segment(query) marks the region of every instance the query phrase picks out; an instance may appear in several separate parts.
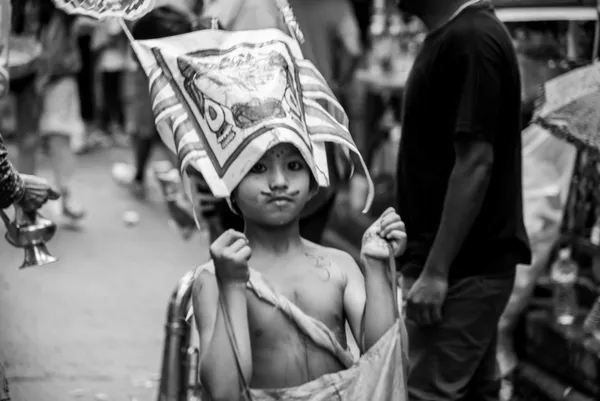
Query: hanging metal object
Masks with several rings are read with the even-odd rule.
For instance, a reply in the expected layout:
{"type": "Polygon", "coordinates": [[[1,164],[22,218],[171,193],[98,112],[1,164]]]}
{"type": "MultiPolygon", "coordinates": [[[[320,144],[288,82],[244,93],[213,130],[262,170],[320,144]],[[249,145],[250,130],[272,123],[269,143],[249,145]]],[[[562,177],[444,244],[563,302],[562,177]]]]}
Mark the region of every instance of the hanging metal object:
{"type": "Polygon", "coordinates": [[[70,14],[76,14],[90,17],[98,19],[109,18],[121,18],[127,20],[133,20],[138,19],[148,12],[164,3],[168,3],[168,1],[160,0],[53,0],[56,6],[62,10],[70,14]]]}
{"type": "Polygon", "coordinates": [[[29,267],[40,266],[56,262],[57,258],[51,255],[45,244],[52,239],[56,232],[56,224],[40,215],[36,212],[26,212],[16,205],[14,205],[15,211],[15,216],[12,222],[0,208],[0,216],[7,230],[5,237],[8,243],[15,247],[24,249],[24,260],[20,267],[21,269],[29,267]]]}

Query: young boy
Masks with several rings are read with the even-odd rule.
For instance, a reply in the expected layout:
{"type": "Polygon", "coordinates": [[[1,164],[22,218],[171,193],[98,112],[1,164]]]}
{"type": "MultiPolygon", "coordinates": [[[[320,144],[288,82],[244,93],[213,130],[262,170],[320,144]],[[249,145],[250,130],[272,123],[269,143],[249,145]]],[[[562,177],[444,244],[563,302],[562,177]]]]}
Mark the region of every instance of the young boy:
{"type": "MultiPolygon", "coordinates": [[[[154,113],[161,138],[178,156],[181,171],[189,178],[195,172],[202,175],[215,197],[226,198],[230,207],[244,219],[244,233],[229,229],[211,244],[212,261],[197,269],[193,286],[192,307],[199,338],[201,386],[211,400],[362,401],[406,400],[405,370],[407,362],[405,332],[394,291],[396,281],[388,278],[388,261],[404,251],[406,239],[403,222],[391,207],[364,233],[361,270],[348,254],[321,246],[300,237],[299,219],[306,205],[321,187],[329,184],[326,143],[336,144],[355,154],[366,169],[347,128],[348,119],[321,75],[311,62],[303,58],[298,42],[276,28],[249,33],[212,30],[134,44],[141,64],[149,78],[154,113]],[[355,362],[347,347],[346,322],[365,355],[355,362]]],[[[194,185],[188,180],[186,188],[194,199],[194,185]]],[[[372,187],[366,205],[372,202],[372,187]]]]}
{"type": "MultiPolygon", "coordinates": [[[[397,333],[403,333],[402,321],[395,326],[398,317],[391,284],[388,275],[389,242],[396,256],[403,252],[406,239],[403,222],[391,207],[365,233],[361,252],[362,270],[348,254],[304,240],[299,233],[299,216],[304,206],[316,191],[317,186],[305,160],[294,145],[282,142],[271,148],[239,183],[230,199],[231,208],[244,218],[245,233],[229,230],[222,234],[210,247],[212,260],[198,269],[193,288],[193,309],[200,340],[200,375],[202,386],[213,401],[246,399],[242,393],[246,385],[251,388],[251,399],[279,399],[283,392],[295,391],[315,399],[389,400],[405,398],[403,373],[405,356],[394,358],[388,350],[383,362],[376,362],[377,369],[387,362],[395,367],[390,374],[363,365],[378,358],[375,354],[360,361],[358,365],[376,374],[353,387],[349,369],[354,362],[345,351],[347,347],[345,324],[347,320],[362,352],[366,352],[382,338],[393,327],[398,327],[397,333]],[[376,385],[381,384],[380,388],[369,393],[367,389],[376,385]]],[[[284,399],[298,399],[288,393],[284,399]]],[[[401,347],[407,347],[403,337],[401,347]]]]}

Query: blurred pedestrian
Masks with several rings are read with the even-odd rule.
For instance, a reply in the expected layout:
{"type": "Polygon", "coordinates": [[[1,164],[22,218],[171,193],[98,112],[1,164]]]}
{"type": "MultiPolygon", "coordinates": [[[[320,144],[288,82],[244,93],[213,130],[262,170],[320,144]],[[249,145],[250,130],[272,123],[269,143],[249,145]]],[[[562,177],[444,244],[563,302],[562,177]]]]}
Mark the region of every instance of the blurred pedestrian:
{"type": "Polygon", "coordinates": [[[126,36],[118,20],[113,17],[99,22],[92,37],[91,45],[97,61],[97,69],[100,76],[102,102],[101,106],[100,127],[113,143],[119,145],[126,145],[125,136],[125,113],[123,97],[123,82],[128,60],[128,44],[126,36]]]}
{"type": "MultiPolygon", "coordinates": [[[[363,55],[360,28],[352,5],[349,0],[289,0],[305,40],[301,45],[304,56],[313,62],[333,90],[348,114],[350,121],[350,130],[352,134],[356,133],[354,122],[362,103],[355,90],[354,77],[356,70],[363,55]]],[[[330,169],[330,187],[320,188],[319,192],[309,203],[303,213],[303,217],[315,215],[304,223],[304,234],[310,236],[314,242],[321,242],[323,233],[329,221],[330,215],[336,202],[336,193],[348,182],[350,171],[344,157],[338,153],[339,149],[331,144],[326,144],[330,169]]]]}
{"type": "MultiPolygon", "coordinates": [[[[147,169],[154,146],[162,144],[155,125],[147,75],[136,60],[131,63],[126,75],[125,89],[127,93],[126,112],[128,131],[131,136],[134,150],[134,166],[120,163],[113,166],[113,178],[120,183],[128,185],[135,196],[142,199],[146,196],[146,189],[145,182],[147,169]]],[[[190,32],[194,29],[195,19],[195,2],[187,1],[179,1],[153,10],[134,23],[131,30],[133,37],[137,40],[143,40],[156,39],[190,32]]],[[[175,166],[177,163],[173,154],[167,150],[166,155],[175,166]]]]}
{"type": "Polygon", "coordinates": [[[400,4],[404,10],[420,17],[429,31],[416,58],[405,89],[402,137],[398,162],[398,206],[406,224],[408,239],[407,251],[402,260],[402,274],[412,285],[407,295],[407,325],[410,341],[409,397],[411,401],[456,400],[494,401],[499,399],[500,379],[496,364],[497,324],[512,292],[517,263],[530,264],[531,254],[523,219],[521,156],[521,90],[519,68],[512,40],[504,25],[496,16],[490,2],[485,0],[401,0],[400,4]]]}
{"type": "MultiPolygon", "coordinates": [[[[289,0],[296,18],[304,35],[305,41],[301,46],[304,56],[313,62],[323,76],[339,97],[345,97],[363,54],[360,28],[350,0],[330,0],[326,1],[314,0],[289,0]]],[[[346,99],[346,103],[353,99],[346,99]]]]}
{"type": "MultiPolygon", "coordinates": [[[[15,128],[18,148],[18,168],[22,173],[34,174],[36,170],[36,157],[40,142],[38,128],[40,108],[40,101],[38,81],[40,76],[34,62],[31,67],[21,72],[19,77],[13,76],[10,80],[10,90],[15,98],[16,114],[16,124],[15,128]]],[[[41,9],[40,2],[36,0],[11,0],[12,7],[11,28],[11,35],[35,43],[37,47],[32,46],[26,50],[31,51],[35,48],[38,55],[41,25],[40,15],[41,9]]]]}
{"type": "MultiPolygon", "coordinates": [[[[0,133],[0,209],[4,209],[15,204],[27,211],[37,210],[50,199],[58,199],[59,195],[49,184],[45,179],[25,174],[19,174],[9,160],[7,150],[2,136],[0,133]]],[[[11,49],[3,48],[11,43],[6,36],[11,34],[11,26],[5,29],[0,30],[0,54],[11,49]]],[[[7,14],[12,17],[12,12],[14,8],[9,2],[9,0],[0,0],[0,13],[7,14]]],[[[9,70],[8,66],[0,64],[0,82],[6,82],[10,81],[9,70]]],[[[5,18],[2,22],[12,25],[12,18],[5,18]]],[[[0,379],[0,395],[4,388],[0,379]]],[[[4,97],[7,92],[1,91],[0,97],[4,97]]],[[[22,12],[24,9],[17,9],[17,12],[22,12]]],[[[2,373],[0,363],[0,374],[2,373]]],[[[0,61],[5,61],[3,57],[0,61]]]]}
{"type": "Polygon", "coordinates": [[[80,142],[72,144],[74,149],[77,153],[87,151],[87,139],[88,134],[95,133],[97,129],[97,90],[95,82],[95,55],[91,48],[92,41],[92,37],[96,23],[90,19],[84,17],[80,17],[76,20],[74,29],[77,35],[78,49],[81,56],[81,67],[77,77],[81,115],[86,127],[85,136],[80,142]]]}
{"type": "Polygon", "coordinates": [[[79,95],[76,77],[81,67],[81,61],[77,43],[77,38],[73,29],[75,17],[68,15],[55,7],[52,0],[42,0],[41,5],[41,15],[42,27],[40,36],[42,41],[43,51],[40,74],[42,101],[39,127],[40,133],[46,144],[56,184],[62,194],[61,207],[61,214],[68,224],[77,223],[86,215],[84,209],[75,196],[72,184],[72,179],[76,169],[76,157],[71,145],[72,139],[84,136],[85,126],[81,117],[79,95]]]}

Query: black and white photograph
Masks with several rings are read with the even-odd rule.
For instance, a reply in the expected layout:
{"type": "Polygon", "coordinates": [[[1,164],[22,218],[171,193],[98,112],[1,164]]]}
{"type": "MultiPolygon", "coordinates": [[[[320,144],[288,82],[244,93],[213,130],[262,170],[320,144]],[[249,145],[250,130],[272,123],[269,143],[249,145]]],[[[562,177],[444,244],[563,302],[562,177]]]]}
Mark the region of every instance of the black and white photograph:
{"type": "Polygon", "coordinates": [[[600,0],[0,0],[0,253],[0,401],[600,401],[600,0]]]}

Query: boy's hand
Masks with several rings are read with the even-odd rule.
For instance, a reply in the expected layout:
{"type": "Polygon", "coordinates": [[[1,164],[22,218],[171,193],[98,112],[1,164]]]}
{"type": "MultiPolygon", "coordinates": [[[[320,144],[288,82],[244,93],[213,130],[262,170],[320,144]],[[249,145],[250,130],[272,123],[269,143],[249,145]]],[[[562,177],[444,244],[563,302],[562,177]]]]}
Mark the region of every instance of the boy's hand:
{"type": "Polygon", "coordinates": [[[226,231],[218,238],[214,241],[210,247],[210,253],[214,263],[216,276],[220,283],[227,284],[240,283],[245,284],[249,278],[249,272],[248,261],[251,255],[251,249],[248,244],[248,241],[244,234],[231,229],[226,231]]]}
{"type": "Polygon", "coordinates": [[[384,211],[380,218],[369,227],[363,236],[361,252],[361,256],[382,260],[389,258],[389,250],[388,243],[390,243],[394,252],[394,256],[400,256],[404,251],[406,247],[406,237],[405,226],[400,217],[391,206],[384,211]]]}

